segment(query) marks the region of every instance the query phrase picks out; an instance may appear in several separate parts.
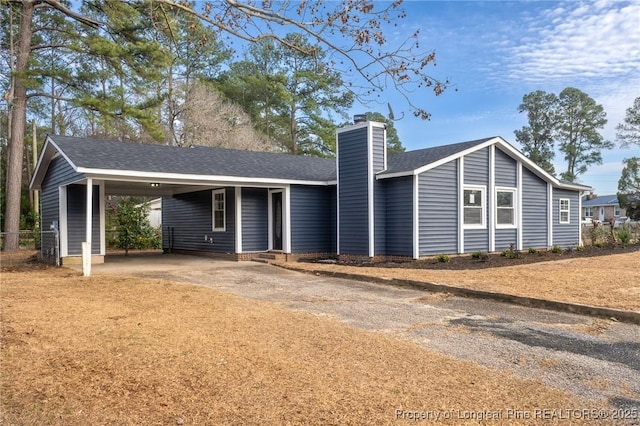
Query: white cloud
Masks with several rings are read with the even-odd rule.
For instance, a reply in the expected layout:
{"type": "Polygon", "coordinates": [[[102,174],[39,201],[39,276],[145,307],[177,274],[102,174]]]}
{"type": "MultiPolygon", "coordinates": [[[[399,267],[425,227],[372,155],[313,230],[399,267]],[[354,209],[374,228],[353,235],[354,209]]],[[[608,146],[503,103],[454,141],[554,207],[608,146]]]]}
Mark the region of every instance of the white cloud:
{"type": "Polygon", "coordinates": [[[585,3],[563,3],[561,7],[545,10],[538,16],[526,17],[525,21],[529,26],[523,37],[514,41],[514,45],[506,50],[506,67],[509,78],[519,81],[533,83],[547,82],[567,85],[566,81],[571,81],[575,85],[600,77],[600,84],[607,84],[639,74],[640,68],[640,2],[629,3],[600,1],[585,3]]]}

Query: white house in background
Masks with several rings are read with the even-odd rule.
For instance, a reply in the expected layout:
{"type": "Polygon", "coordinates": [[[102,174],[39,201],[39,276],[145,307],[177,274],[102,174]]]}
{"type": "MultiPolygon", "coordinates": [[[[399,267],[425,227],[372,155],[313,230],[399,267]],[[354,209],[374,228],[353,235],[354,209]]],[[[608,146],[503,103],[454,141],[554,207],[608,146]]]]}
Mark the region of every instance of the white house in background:
{"type": "Polygon", "coordinates": [[[626,215],[626,210],[620,207],[617,195],[616,194],[610,195],[598,196],[595,194],[586,195],[582,203],[582,217],[602,221],[611,221],[618,217],[626,215]]]}
{"type": "Polygon", "coordinates": [[[147,204],[149,208],[148,219],[150,223],[153,228],[158,228],[162,226],[162,198],[157,198],[149,201],[147,204]]]}

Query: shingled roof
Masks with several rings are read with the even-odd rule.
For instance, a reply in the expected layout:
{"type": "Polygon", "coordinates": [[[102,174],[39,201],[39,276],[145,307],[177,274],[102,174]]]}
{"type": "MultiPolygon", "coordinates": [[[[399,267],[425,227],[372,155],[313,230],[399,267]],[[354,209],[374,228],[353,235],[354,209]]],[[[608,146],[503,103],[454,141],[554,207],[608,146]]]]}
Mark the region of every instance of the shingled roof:
{"type": "Polygon", "coordinates": [[[129,171],[184,174],[210,176],[223,176],[311,181],[330,181],[336,179],[334,159],[290,155],[278,153],[246,151],[222,148],[202,147],[182,148],[163,145],[144,144],[109,140],[69,137],[50,135],[49,139],[57,145],[72,164],[81,169],[129,171]]]}

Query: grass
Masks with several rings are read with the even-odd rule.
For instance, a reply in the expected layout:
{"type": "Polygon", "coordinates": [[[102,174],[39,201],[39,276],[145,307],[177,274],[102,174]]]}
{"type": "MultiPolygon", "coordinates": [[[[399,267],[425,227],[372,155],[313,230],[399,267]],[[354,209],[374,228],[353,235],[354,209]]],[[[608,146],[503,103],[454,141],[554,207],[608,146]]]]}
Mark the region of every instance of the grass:
{"type": "Polygon", "coordinates": [[[489,268],[480,270],[461,270],[413,269],[405,267],[366,267],[342,265],[330,265],[315,263],[287,263],[285,267],[306,271],[318,271],[339,272],[360,275],[421,281],[465,287],[568,302],[640,311],[640,251],[637,250],[629,253],[581,258],[573,258],[537,263],[489,268]]]}
{"type": "MultiPolygon", "coordinates": [[[[208,288],[118,276],[81,278],[77,273],[63,268],[35,270],[16,268],[2,271],[1,302],[1,406],[0,423],[5,424],[275,424],[396,424],[396,410],[466,411],[585,407],[584,403],[545,385],[452,359],[406,341],[381,334],[357,330],[329,318],[289,311],[267,302],[251,301],[208,288]]],[[[448,423],[460,423],[454,415],[448,423]]]]}

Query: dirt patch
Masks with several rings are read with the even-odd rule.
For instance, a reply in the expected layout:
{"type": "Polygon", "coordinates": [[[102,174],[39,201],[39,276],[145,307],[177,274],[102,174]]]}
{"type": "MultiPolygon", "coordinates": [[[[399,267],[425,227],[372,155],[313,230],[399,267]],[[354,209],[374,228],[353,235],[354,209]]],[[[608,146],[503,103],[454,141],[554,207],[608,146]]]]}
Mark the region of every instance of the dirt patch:
{"type": "Polygon", "coordinates": [[[487,261],[466,256],[451,257],[449,262],[438,262],[434,259],[397,264],[376,264],[362,265],[332,264],[301,262],[294,264],[295,269],[311,272],[336,272],[382,278],[418,281],[449,285],[566,302],[640,311],[640,247],[636,245],[618,249],[611,254],[596,248],[583,252],[547,253],[543,255],[526,253],[514,259],[498,255],[490,255],[487,261]]]}
{"type": "Polygon", "coordinates": [[[2,424],[388,424],[397,420],[397,410],[427,412],[431,415],[449,413],[449,423],[460,424],[462,416],[486,412],[500,413],[500,419],[487,419],[486,424],[519,423],[506,412],[507,408],[533,414],[535,409],[586,408],[586,404],[545,385],[445,357],[404,340],[355,329],[327,318],[285,310],[271,303],[251,301],[203,287],[179,285],[165,281],[113,276],[79,277],[76,271],[50,268],[44,271],[2,273],[1,302],[2,342],[2,424]]]}

